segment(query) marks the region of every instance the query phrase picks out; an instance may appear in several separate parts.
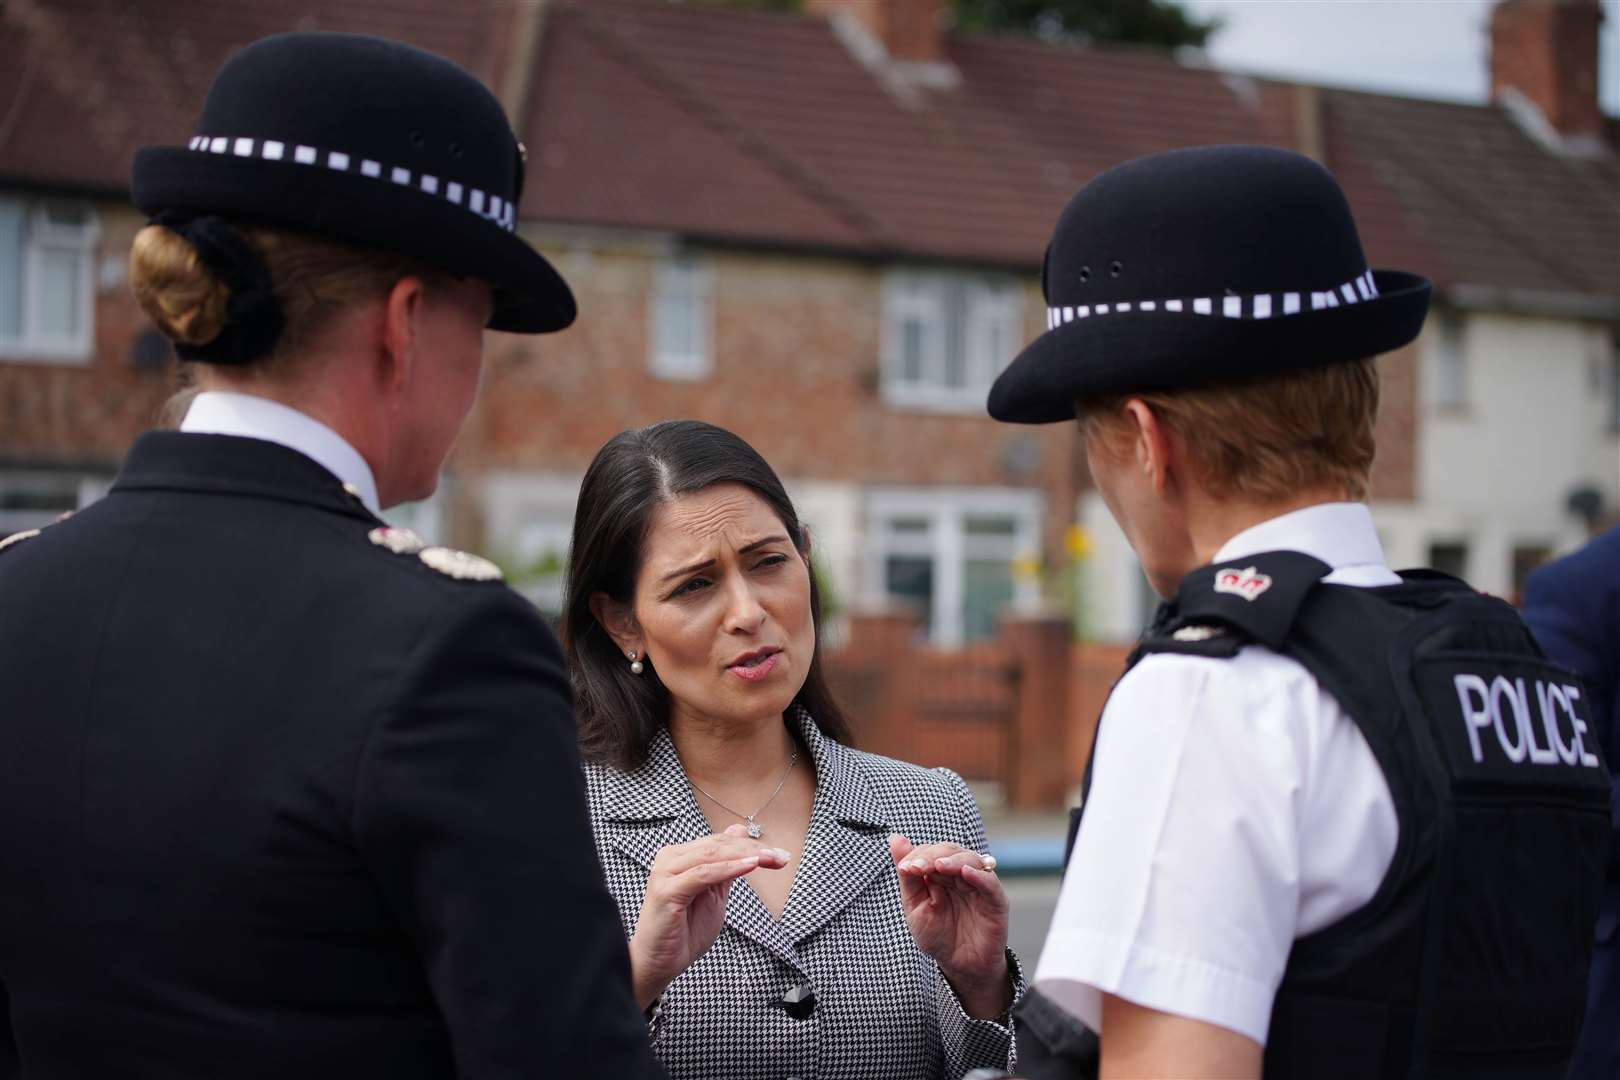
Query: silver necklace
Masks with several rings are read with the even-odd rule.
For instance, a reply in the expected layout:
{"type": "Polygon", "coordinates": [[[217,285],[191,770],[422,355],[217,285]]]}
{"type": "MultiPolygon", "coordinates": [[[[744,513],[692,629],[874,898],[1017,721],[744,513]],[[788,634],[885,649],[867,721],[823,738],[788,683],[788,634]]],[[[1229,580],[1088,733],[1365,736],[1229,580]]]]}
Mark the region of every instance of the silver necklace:
{"type": "Polygon", "coordinates": [[[798,754],[796,749],[790,757],[787,768],[772,793],[762,805],[751,814],[743,814],[729,807],[704,789],[688,776],[688,780],[692,787],[722,809],[746,822],[748,837],[759,840],[764,831],[755,819],[761,813],[773,802],[783,788],[796,763],[798,754]]]}

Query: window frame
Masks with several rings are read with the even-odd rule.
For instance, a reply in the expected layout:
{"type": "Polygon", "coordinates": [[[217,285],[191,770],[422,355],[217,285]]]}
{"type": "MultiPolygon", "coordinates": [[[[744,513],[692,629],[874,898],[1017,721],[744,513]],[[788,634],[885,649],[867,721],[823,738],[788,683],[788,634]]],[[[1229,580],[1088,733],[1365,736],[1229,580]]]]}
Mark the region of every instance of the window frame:
{"type": "Polygon", "coordinates": [[[710,378],[714,368],[714,333],[715,313],[713,271],[708,260],[692,253],[679,253],[660,259],[654,268],[648,303],[648,336],[647,369],[649,374],[663,380],[681,382],[699,382],[710,378]],[[679,354],[664,348],[665,303],[682,294],[694,307],[692,314],[697,350],[679,354]]]}
{"type": "Polygon", "coordinates": [[[97,276],[95,270],[100,234],[100,220],[95,205],[83,199],[60,199],[0,191],[0,199],[22,204],[24,216],[21,256],[20,335],[13,338],[0,334],[0,361],[19,361],[74,365],[87,365],[94,357],[97,276]],[[79,254],[76,324],[79,332],[71,337],[44,337],[39,331],[43,262],[47,252],[64,250],[79,254]],[[51,202],[68,203],[86,212],[83,225],[62,225],[49,221],[48,206],[51,202]]]}
{"type": "Polygon", "coordinates": [[[884,275],[880,377],[882,396],[891,405],[909,409],[981,415],[992,382],[1016,354],[1021,338],[1024,299],[1016,275],[984,271],[895,267],[884,275]],[[903,349],[904,325],[918,317],[926,330],[918,380],[905,378],[903,349]],[[959,309],[962,322],[960,340],[963,386],[946,384],[950,348],[946,322],[959,309]],[[995,346],[994,329],[999,323],[1005,339],[999,351],[995,346]],[[961,305],[952,304],[951,293],[960,288],[966,295],[961,305]]]}
{"type": "MultiPolygon", "coordinates": [[[[969,518],[1007,517],[1015,521],[1009,545],[1009,564],[1039,554],[1044,498],[1039,491],[1011,489],[951,488],[876,488],[866,492],[867,563],[866,570],[868,595],[886,602],[889,598],[884,576],[889,555],[929,556],[933,561],[934,589],[932,621],[925,629],[932,644],[945,648],[961,647],[965,639],[965,564],[972,558],[985,558],[986,539],[968,537],[965,524],[969,518]],[[927,538],[912,535],[894,543],[889,534],[889,522],[898,519],[926,519],[929,523],[927,538]]],[[[1040,581],[1013,574],[1014,606],[1033,606],[1039,602],[1040,581]]]]}

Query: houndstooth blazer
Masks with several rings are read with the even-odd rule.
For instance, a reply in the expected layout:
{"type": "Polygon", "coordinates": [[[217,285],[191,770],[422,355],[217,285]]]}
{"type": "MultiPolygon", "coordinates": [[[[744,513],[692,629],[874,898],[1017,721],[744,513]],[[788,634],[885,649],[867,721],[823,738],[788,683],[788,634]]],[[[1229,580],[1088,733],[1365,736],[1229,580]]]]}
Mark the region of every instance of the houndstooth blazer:
{"type": "MultiPolygon", "coordinates": [[[[729,895],[723,928],[713,946],[666,989],[652,1035],[654,1051],[675,1080],[956,1080],[974,1067],[1012,1068],[1013,1047],[1011,1023],[970,1019],[935,963],[920,951],[906,926],[886,836],[899,831],[919,844],[950,841],[983,852],[987,837],[976,805],[963,780],[948,768],[928,769],[850,749],[824,736],[806,712],[793,716],[816,769],[817,787],[802,859],[779,923],[745,880],[736,882],[729,895]],[[784,993],[807,982],[815,993],[814,1011],[800,1020],[781,1004],[784,993]]],[[[598,851],[627,933],[634,931],[652,859],[661,848],[710,834],[665,728],[654,739],[647,762],[631,773],[599,765],[586,765],[590,814],[598,851]]],[[[1025,990],[1022,969],[1009,949],[1017,1002],[1025,990]]]]}

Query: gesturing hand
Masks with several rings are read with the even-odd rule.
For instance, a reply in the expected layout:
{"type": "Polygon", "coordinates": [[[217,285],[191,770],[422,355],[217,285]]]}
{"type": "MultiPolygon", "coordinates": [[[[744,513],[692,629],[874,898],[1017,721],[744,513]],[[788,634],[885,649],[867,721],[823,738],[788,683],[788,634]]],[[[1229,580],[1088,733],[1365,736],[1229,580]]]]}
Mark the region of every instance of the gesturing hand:
{"type": "Polygon", "coordinates": [[[629,944],[635,993],[643,1009],[649,1007],[672,981],[713,944],[723,924],[726,899],[733,881],[759,868],[778,869],[786,866],[792,856],[786,850],[770,847],[748,838],[742,825],[732,825],[721,834],[661,849],[653,861],[637,923],[629,944]]]}
{"type": "Polygon", "coordinates": [[[891,856],[897,865],[902,905],[909,928],[920,949],[936,961],[968,1013],[978,1019],[999,1016],[1010,1004],[1012,991],[1005,952],[1008,924],[1008,902],[998,878],[986,869],[982,855],[947,842],[915,848],[905,836],[889,836],[891,856]]]}

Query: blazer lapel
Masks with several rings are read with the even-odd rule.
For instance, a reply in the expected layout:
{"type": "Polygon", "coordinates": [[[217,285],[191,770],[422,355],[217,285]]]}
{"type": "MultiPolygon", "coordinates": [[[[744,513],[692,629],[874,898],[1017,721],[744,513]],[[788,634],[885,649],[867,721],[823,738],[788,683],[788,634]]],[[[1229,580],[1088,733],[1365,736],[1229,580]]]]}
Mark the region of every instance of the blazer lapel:
{"type": "MultiPolygon", "coordinates": [[[[666,727],[654,737],[647,760],[631,774],[609,770],[604,783],[600,814],[609,831],[608,843],[647,871],[662,847],[695,841],[711,834],[711,827],[697,804],[666,727]]],[[[724,925],[760,945],[797,970],[801,966],[790,939],[745,881],[734,883],[727,900],[724,925]]]]}
{"type": "Polygon", "coordinates": [[[666,729],[661,729],[652,741],[646,761],[629,774],[613,769],[604,769],[600,810],[600,817],[609,829],[609,844],[647,871],[660,848],[701,838],[709,833],[707,824],[695,802],[666,729]]]}
{"type": "Polygon", "coordinates": [[[818,931],[865,891],[879,875],[895,873],[887,839],[890,831],[888,816],[849,749],[823,736],[808,713],[799,710],[797,717],[803,738],[812,755],[817,773],[817,789],[802,862],[786,904],[780,929],[795,946],[818,931]]]}

